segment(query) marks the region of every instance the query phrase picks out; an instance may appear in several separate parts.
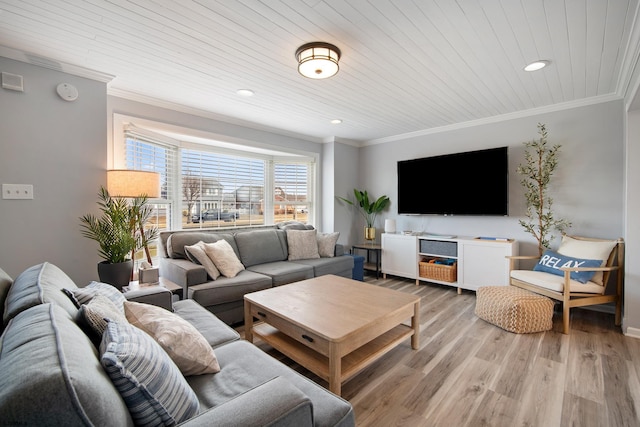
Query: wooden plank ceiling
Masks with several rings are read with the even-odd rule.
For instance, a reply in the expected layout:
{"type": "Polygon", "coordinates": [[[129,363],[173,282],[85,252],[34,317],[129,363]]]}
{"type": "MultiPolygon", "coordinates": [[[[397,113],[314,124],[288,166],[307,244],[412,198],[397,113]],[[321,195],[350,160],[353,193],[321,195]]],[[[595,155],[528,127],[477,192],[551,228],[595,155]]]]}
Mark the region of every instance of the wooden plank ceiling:
{"type": "Polygon", "coordinates": [[[0,0],[0,45],[27,53],[32,62],[53,60],[115,75],[108,87],[111,94],[180,108],[201,110],[205,114],[272,128],[318,140],[330,138],[367,142],[386,140],[402,135],[538,108],[622,97],[639,48],[631,42],[639,0],[181,0],[57,0],[0,0]],[[327,80],[309,80],[296,73],[295,48],[312,40],[336,44],[342,51],[339,74],[327,80]],[[524,65],[538,59],[551,60],[550,67],[535,73],[523,72],[524,65]],[[236,89],[253,89],[255,96],[248,98],[237,96],[236,89]],[[344,120],[340,125],[329,124],[331,118],[344,120]]]}

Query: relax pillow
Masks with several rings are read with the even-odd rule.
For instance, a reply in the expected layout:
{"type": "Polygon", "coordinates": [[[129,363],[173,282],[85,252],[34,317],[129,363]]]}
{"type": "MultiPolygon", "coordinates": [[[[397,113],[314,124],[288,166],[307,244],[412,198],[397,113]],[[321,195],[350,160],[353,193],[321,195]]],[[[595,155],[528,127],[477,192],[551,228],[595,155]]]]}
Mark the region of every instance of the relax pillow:
{"type": "MultiPolygon", "coordinates": [[[[605,265],[609,256],[617,243],[615,240],[593,241],[577,239],[564,235],[557,252],[563,255],[587,259],[598,259],[603,260],[601,266],[605,265]]],[[[603,283],[603,272],[596,272],[591,281],[600,285],[607,285],[603,283]]]]}
{"type": "MultiPolygon", "coordinates": [[[[561,276],[564,276],[564,272],[560,268],[569,267],[567,268],[584,267],[600,267],[602,264],[602,260],[596,260],[575,258],[563,255],[550,250],[546,250],[539,261],[533,269],[535,271],[541,271],[561,276]]],[[[570,274],[571,279],[575,280],[581,283],[586,283],[592,279],[595,273],[594,271],[572,271],[570,274]]]]}
{"type": "Polygon", "coordinates": [[[339,232],[332,233],[318,233],[316,237],[317,237],[317,241],[318,251],[320,257],[334,257],[335,251],[335,246],[339,237],[339,232]]]}
{"type": "Polygon", "coordinates": [[[221,240],[210,244],[204,244],[205,252],[213,262],[223,276],[228,277],[234,277],[241,271],[245,269],[244,265],[239,260],[231,245],[225,240],[221,240]]]}
{"type": "Polygon", "coordinates": [[[320,258],[316,236],[316,230],[296,230],[286,229],[288,249],[288,260],[296,260],[320,258]]]}
{"type": "Polygon", "coordinates": [[[109,321],[100,346],[100,361],[127,406],[135,425],[174,425],[191,418],[199,413],[199,400],[174,363],[156,341],[143,331],[129,324],[109,321]]]}
{"type": "Polygon", "coordinates": [[[184,375],[198,375],[208,373],[216,373],[220,371],[220,367],[214,352],[212,348],[202,334],[190,323],[179,316],[160,307],[152,305],[126,301],[124,305],[126,318],[131,324],[141,329],[155,339],[166,352],[184,375]]]}
{"type": "Polygon", "coordinates": [[[207,273],[212,280],[216,280],[220,276],[220,272],[211,259],[205,252],[205,244],[203,241],[199,241],[199,242],[193,245],[184,247],[185,254],[189,260],[204,267],[207,273]]]}

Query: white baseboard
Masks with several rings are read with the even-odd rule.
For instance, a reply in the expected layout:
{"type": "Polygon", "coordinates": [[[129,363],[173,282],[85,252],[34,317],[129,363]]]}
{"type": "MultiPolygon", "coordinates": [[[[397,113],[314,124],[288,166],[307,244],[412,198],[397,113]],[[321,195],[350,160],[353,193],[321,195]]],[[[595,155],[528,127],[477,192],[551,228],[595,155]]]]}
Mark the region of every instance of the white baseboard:
{"type": "Polygon", "coordinates": [[[625,336],[633,338],[637,338],[640,339],[640,329],[638,328],[631,327],[627,327],[625,332],[624,333],[625,336]]]}

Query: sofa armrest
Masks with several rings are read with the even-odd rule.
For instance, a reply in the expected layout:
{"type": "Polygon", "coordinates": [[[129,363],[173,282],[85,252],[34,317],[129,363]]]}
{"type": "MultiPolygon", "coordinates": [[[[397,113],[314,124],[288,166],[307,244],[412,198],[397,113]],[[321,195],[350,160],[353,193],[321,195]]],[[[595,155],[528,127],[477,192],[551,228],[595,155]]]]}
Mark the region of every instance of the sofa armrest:
{"type": "Polygon", "coordinates": [[[161,258],[159,264],[159,272],[160,276],[166,278],[175,283],[183,288],[183,298],[187,298],[188,294],[188,287],[204,283],[208,281],[207,273],[204,267],[185,259],[161,258]]]}
{"type": "Polygon", "coordinates": [[[217,426],[313,426],[313,410],[311,401],[307,396],[285,379],[281,377],[276,377],[222,404],[209,409],[179,425],[187,427],[217,426]]]}
{"type": "Polygon", "coordinates": [[[335,246],[335,256],[341,256],[345,254],[344,245],[342,244],[337,243],[335,246]]]}
{"type": "Polygon", "coordinates": [[[125,298],[130,301],[149,304],[158,306],[170,311],[173,311],[172,306],[172,292],[161,286],[137,286],[126,291],[124,293],[125,298]]]}

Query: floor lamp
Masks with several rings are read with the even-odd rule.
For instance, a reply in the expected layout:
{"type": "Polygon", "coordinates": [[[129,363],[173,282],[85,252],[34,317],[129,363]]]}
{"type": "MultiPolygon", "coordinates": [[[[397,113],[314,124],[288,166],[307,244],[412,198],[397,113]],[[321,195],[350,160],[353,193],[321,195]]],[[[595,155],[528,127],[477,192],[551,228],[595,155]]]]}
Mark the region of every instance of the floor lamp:
{"type": "MultiPolygon", "coordinates": [[[[152,198],[156,198],[160,197],[160,174],[155,172],[142,171],[136,170],[107,170],[107,190],[110,196],[114,197],[129,198],[136,198],[141,197],[152,198]]],[[[136,226],[141,234],[143,240],[142,245],[144,248],[148,263],[152,265],[151,257],[144,232],[144,225],[140,218],[136,218],[136,226]]],[[[132,260],[134,257],[135,249],[132,255],[132,260]]]]}

